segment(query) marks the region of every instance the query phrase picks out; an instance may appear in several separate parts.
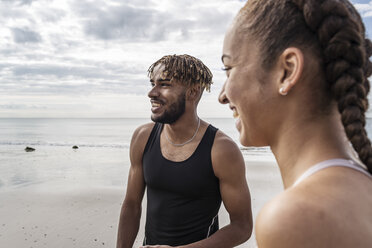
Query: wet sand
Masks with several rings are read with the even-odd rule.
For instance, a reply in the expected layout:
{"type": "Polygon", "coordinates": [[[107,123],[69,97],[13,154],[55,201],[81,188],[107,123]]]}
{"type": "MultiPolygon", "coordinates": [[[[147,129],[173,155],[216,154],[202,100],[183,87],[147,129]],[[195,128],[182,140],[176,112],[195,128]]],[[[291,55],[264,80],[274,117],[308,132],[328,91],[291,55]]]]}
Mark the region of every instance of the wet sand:
{"type": "MultiPolygon", "coordinates": [[[[88,248],[99,247],[115,247],[119,214],[125,191],[125,187],[109,186],[93,186],[89,184],[80,184],[78,179],[73,182],[66,180],[59,180],[52,182],[46,182],[19,187],[8,188],[0,190],[0,247],[8,248],[13,247],[22,248],[51,247],[55,248],[70,247],[88,248]]],[[[282,186],[278,169],[273,161],[259,161],[246,159],[247,169],[246,173],[249,186],[251,191],[253,213],[254,219],[260,208],[271,198],[282,190],[282,186]]],[[[146,203],[144,200],[141,226],[134,247],[139,247],[143,239],[146,203]]],[[[226,225],[229,221],[228,216],[223,206],[220,212],[220,227],[226,225]]],[[[251,239],[240,247],[255,247],[254,234],[251,239]]]]}

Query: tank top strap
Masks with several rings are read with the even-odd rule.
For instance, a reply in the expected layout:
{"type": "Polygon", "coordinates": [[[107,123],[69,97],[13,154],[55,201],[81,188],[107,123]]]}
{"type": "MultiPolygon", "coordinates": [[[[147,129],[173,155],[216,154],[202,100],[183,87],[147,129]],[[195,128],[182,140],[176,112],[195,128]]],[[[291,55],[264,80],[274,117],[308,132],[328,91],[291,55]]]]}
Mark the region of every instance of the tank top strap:
{"type": "Polygon", "coordinates": [[[164,124],[156,122],[151,132],[147,142],[144,151],[144,155],[147,151],[151,150],[154,145],[159,138],[164,124]]]}
{"type": "Polygon", "coordinates": [[[301,182],[315,173],[321,170],[331,167],[345,167],[353,169],[358,171],[364,174],[370,178],[372,180],[372,176],[363,166],[352,160],[343,159],[335,158],[337,159],[332,159],[323,161],[314,165],[304,172],[295,182],[292,186],[293,187],[297,185],[301,182]]]}
{"type": "Polygon", "coordinates": [[[213,147],[212,146],[214,142],[215,137],[218,130],[218,128],[217,128],[212,125],[210,123],[206,130],[203,139],[204,137],[205,144],[209,146],[209,147],[213,147]]]}
{"type": "Polygon", "coordinates": [[[209,124],[199,144],[196,149],[195,153],[193,154],[197,157],[201,154],[211,154],[211,152],[216,134],[218,130],[218,129],[213,126],[214,125],[209,124]]]}

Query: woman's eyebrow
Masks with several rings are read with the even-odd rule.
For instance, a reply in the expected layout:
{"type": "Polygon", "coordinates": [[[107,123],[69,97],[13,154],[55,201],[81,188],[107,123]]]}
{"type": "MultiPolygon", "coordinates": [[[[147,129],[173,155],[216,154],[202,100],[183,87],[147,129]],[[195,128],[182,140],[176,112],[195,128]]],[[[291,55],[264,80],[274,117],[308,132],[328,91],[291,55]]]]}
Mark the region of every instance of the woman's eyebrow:
{"type": "Polygon", "coordinates": [[[221,58],[221,61],[224,62],[224,59],[227,58],[231,58],[229,55],[223,54],[221,58]]]}

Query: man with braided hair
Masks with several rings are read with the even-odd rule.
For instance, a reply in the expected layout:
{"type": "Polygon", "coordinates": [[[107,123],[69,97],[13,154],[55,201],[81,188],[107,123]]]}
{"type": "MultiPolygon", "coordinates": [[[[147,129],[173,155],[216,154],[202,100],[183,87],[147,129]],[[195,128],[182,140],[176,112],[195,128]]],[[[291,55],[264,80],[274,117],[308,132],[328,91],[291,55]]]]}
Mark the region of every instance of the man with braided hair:
{"type": "Polygon", "coordinates": [[[212,75],[210,71],[200,60],[188,55],[170,55],[162,58],[149,67],[148,73],[152,88],[148,94],[151,101],[151,118],[155,123],[146,124],[137,128],[133,135],[130,150],[130,157],[131,163],[125,199],[122,207],[118,233],[117,248],[132,247],[138,231],[141,212],[141,204],[145,189],[147,187],[147,204],[144,246],[159,245],[158,247],[180,246],[185,247],[232,247],[243,243],[250,237],[252,229],[252,218],[250,196],[245,176],[245,167],[242,155],[236,144],[226,135],[211,125],[199,118],[197,114],[197,106],[204,89],[209,90],[212,82],[212,75]],[[219,230],[218,215],[221,199],[230,216],[230,224],[219,230]]]}
{"type": "Polygon", "coordinates": [[[221,103],[228,103],[236,116],[241,143],[246,146],[270,146],[278,163],[285,189],[282,193],[266,204],[257,217],[255,229],[257,243],[259,248],[372,248],[372,148],[365,129],[365,115],[368,105],[367,96],[369,89],[368,78],[371,74],[371,43],[365,36],[365,28],[358,13],[348,0],[250,0],[239,12],[225,38],[222,59],[226,69],[227,78],[219,97],[221,103]]]}

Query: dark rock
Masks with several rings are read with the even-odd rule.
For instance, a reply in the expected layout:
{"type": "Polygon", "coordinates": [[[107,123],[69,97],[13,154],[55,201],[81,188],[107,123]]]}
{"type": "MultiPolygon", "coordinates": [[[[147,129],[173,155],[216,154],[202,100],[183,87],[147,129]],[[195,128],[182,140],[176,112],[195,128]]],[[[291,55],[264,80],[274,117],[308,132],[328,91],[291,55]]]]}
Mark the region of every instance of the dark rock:
{"type": "Polygon", "coordinates": [[[27,146],[25,149],[26,152],[31,152],[35,151],[35,148],[29,147],[27,146]]]}
{"type": "Polygon", "coordinates": [[[79,147],[75,145],[71,148],[74,149],[78,149],[79,147]]]}

